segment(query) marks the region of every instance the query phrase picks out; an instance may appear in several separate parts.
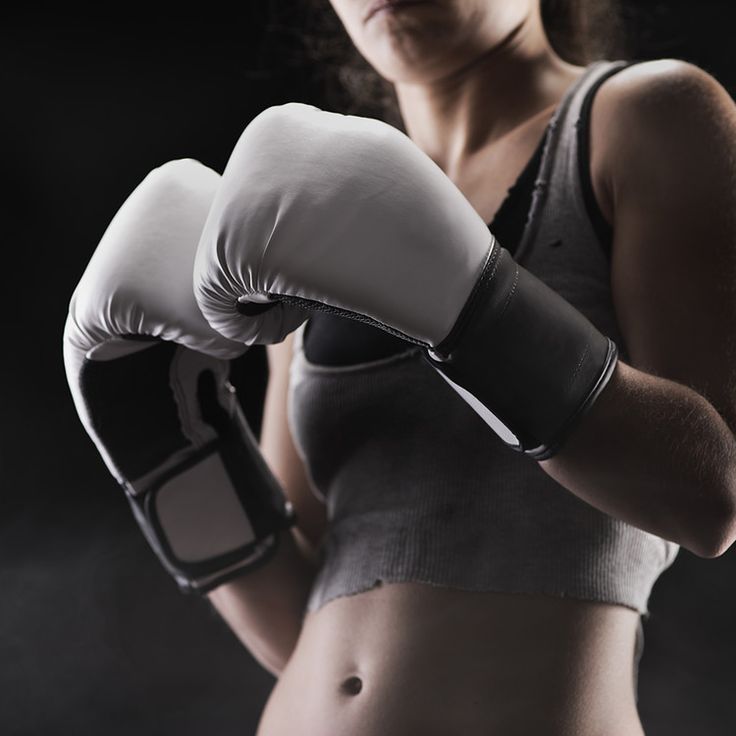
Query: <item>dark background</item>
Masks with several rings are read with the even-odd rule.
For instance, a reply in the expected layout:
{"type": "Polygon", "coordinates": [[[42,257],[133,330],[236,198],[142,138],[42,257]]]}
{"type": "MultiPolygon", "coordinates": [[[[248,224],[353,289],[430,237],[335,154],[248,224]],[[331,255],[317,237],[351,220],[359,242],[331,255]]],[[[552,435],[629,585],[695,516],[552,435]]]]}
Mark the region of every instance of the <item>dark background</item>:
{"type": "MultiPolygon", "coordinates": [[[[148,170],[172,158],[193,157],[220,171],[244,125],[264,107],[292,100],[322,104],[320,80],[299,52],[300,18],[293,3],[251,2],[233,16],[215,5],[160,18],[118,14],[108,6],[105,16],[19,15],[5,19],[0,35],[0,78],[3,150],[1,327],[3,334],[0,475],[0,729],[5,736],[64,734],[251,734],[273,682],[203,601],[180,595],[143,540],[126,503],[78,421],[67,390],[61,357],[61,333],[69,296],[111,216],[148,170]]],[[[640,677],[640,709],[648,736],[736,734],[736,550],[718,559],[704,561],[684,551],[654,588],[640,677]]],[[[732,57],[733,2],[629,3],[624,6],[631,58],[674,56],[694,61],[716,76],[733,94],[736,89],[736,62],[732,57]]]]}

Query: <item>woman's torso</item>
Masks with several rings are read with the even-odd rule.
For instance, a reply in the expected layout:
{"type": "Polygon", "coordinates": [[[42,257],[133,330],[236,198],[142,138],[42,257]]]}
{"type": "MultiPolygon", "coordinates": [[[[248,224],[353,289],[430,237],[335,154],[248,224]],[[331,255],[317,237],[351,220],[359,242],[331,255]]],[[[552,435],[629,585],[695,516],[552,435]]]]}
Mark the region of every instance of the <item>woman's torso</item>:
{"type": "MultiPolygon", "coordinates": [[[[384,582],[373,589],[334,598],[307,614],[295,652],[280,677],[265,710],[259,730],[260,736],[300,733],[366,736],[514,733],[577,736],[635,736],[642,733],[636,707],[634,664],[641,644],[639,612],[630,607],[580,599],[504,592],[474,592],[412,582],[384,582]]],[[[508,137],[507,149],[487,153],[502,168],[498,178],[505,186],[484,190],[469,183],[463,192],[489,222],[520,169],[518,162],[529,159],[542,136],[553,110],[533,118],[522,132],[508,137]]]]}

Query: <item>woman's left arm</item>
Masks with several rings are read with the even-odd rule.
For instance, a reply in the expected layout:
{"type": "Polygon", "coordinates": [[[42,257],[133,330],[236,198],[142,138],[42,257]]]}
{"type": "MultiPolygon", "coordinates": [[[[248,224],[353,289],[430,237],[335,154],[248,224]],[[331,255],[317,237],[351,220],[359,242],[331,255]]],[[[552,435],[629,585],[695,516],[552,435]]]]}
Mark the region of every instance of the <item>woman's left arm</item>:
{"type": "Polygon", "coordinates": [[[629,352],[629,364],[620,361],[612,380],[558,455],[539,464],[551,477],[599,510],[677,543],[703,558],[722,555],[736,539],[736,107],[726,91],[707,73],[684,62],[665,60],[637,65],[618,74],[601,87],[593,107],[591,123],[591,173],[598,201],[614,232],[611,269],[612,294],[619,324],[629,352]]]}

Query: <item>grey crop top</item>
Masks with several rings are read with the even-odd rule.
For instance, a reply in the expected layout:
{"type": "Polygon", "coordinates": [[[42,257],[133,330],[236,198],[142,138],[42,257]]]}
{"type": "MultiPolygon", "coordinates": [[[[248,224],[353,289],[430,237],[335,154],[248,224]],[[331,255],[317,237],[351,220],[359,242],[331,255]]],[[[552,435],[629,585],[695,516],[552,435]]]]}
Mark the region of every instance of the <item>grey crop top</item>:
{"type": "MultiPolygon", "coordinates": [[[[606,515],[583,502],[544,473],[535,461],[507,448],[410,345],[375,360],[348,365],[324,365],[308,361],[303,350],[304,324],[296,333],[288,401],[289,425],[316,494],[325,501],[329,524],[322,551],[322,564],[309,597],[308,610],[315,610],[332,599],[365,591],[381,583],[413,581],[465,590],[534,593],[607,602],[627,606],[647,617],[647,602],[655,580],[674,560],[679,546],[606,515]]],[[[519,262],[562,295],[618,344],[622,360],[627,360],[626,348],[617,324],[610,292],[609,238],[589,186],[587,128],[581,133],[579,122],[601,81],[625,66],[624,62],[594,62],[567,92],[549,124],[539,164],[529,213],[519,243],[507,245],[519,262]]]]}

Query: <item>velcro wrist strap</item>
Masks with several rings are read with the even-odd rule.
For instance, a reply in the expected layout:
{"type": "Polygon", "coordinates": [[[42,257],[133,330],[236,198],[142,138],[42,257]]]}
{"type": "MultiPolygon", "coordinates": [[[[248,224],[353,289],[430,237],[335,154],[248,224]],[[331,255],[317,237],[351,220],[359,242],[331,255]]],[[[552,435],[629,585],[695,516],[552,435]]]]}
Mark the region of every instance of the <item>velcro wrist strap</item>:
{"type": "Polygon", "coordinates": [[[293,511],[256,449],[247,443],[236,444],[231,437],[210,444],[177,464],[170,465],[165,473],[144,483],[126,484],[125,489],[135,516],[147,539],[162,563],[183,591],[204,593],[228,579],[252,569],[266,561],[275,551],[280,531],[293,525],[295,519],[293,511]]]}

